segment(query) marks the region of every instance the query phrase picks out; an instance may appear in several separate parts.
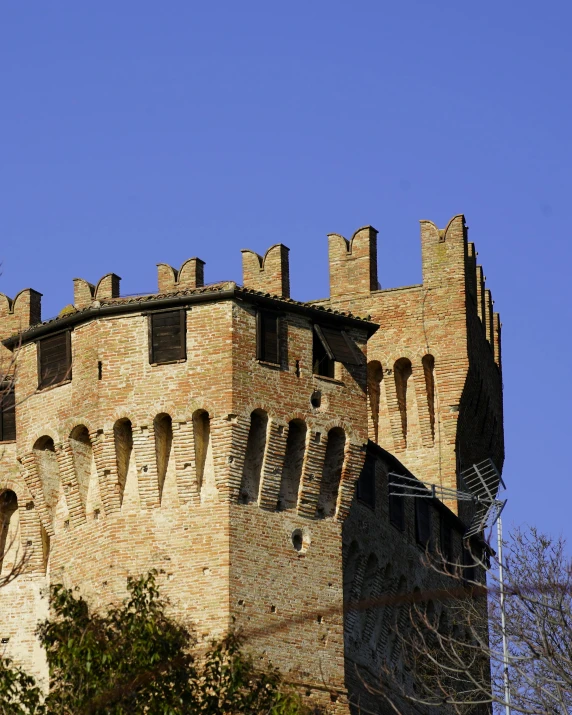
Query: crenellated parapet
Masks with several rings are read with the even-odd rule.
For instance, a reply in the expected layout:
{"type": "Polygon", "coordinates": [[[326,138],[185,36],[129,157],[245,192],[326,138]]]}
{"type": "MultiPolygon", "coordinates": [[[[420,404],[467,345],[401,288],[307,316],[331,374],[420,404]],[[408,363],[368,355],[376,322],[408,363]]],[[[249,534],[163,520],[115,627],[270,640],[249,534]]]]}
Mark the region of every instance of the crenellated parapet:
{"type": "Polygon", "coordinates": [[[74,278],[74,306],[79,310],[90,306],[95,301],[99,301],[103,299],[116,298],[120,297],[120,284],[121,278],[114,273],[108,273],[102,277],[96,285],[92,284],[80,278],[74,278]]]}
{"type": "Polygon", "coordinates": [[[459,465],[491,456],[500,469],[504,458],[502,430],[501,329],[499,314],[494,312],[491,291],[486,285],[482,267],[478,265],[475,247],[469,240],[464,215],[457,215],[442,229],[429,220],[421,221],[422,285],[386,290],[377,289],[377,232],[370,228],[359,229],[350,241],[336,234],[329,235],[330,279],[330,299],[321,303],[338,309],[370,315],[382,327],[368,342],[368,388],[370,438],[399,456],[411,469],[447,486],[456,488],[459,465]]]}
{"type": "MultiPolygon", "coordinates": [[[[32,289],[23,289],[12,299],[0,292],[0,341],[27,329],[41,322],[41,300],[42,294],[32,289]]],[[[2,345],[0,351],[0,369],[4,374],[13,370],[14,366],[14,352],[10,352],[2,345]]]]}
{"type": "Polygon", "coordinates": [[[289,249],[282,244],[275,244],[269,248],[263,257],[248,249],[242,249],[243,282],[244,286],[258,291],[286,298],[290,298],[289,257],[289,249]]]}

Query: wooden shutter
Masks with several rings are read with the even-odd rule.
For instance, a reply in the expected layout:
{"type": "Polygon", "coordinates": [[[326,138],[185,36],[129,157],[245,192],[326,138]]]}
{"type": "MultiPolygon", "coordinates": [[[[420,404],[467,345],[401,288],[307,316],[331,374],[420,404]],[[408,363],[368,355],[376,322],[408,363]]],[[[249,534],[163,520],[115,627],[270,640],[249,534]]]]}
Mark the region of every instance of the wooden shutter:
{"type": "Polygon", "coordinates": [[[37,343],[39,371],[39,388],[44,388],[52,385],[56,385],[67,379],[71,379],[71,335],[69,330],[41,340],[37,343]]]}
{"type": "Polygon", "coordinates": [[[315,331],[323,345],[326,352],[329,358],[346,364],[355,365],[360,364],[359,350],[345,331],[323,326],[315,325],[315,331]]]}
{"type": "Polygon", "coordinates": [[[163,312],[154,313],[149,316],[150,328],[149,332],[150,352],[150,362],[154,364],[173,362],[186,358],[186,310],[175,310],[163,312]]]}
{"type": "Polygon", "coordinates": [[[415,501],[416,529],[416,539],[419,544],[425,547],[430,544],[431,538],[431,504],[429,498],[417,497],[415,501]]]}
{"type": "Polygon", "coordinates": [[[16,439],[15,406],[15,395],[13,385],[7,385],[0,387],[3,391],[0,397],[0,441],[11,441],[16,439]]]}
{"type": "Polygon", "coordinates": [[[262,359],[268,362],[272,362],[278,364],[280,361],[280,356],[279,323],[277,315],[270,313],[262,313],[262,349],[264,357],[262,359]]]}

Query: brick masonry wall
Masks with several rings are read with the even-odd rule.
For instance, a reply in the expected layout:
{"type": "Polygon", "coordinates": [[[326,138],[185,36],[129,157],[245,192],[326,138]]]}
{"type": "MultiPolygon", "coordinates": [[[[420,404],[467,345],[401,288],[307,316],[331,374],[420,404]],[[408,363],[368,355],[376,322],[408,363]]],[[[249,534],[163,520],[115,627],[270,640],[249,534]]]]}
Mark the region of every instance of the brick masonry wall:
{"type": "MultiPolygon", "coordinates": [[[[425,480],[455,487],[458,467],[490,454],[500,468],[503,460],[500,324],[462,217],[455,217],[444,230],[422,221],[423,285],[381,291],[376,275],[377,233],[371,226],[359,230],[350,242],[335,234],[329,237],[331,296],[319,305],[369,316],[382,327],[367,340],[368,325],[348,322],[345,329],[364,356],[358,366],[336,363],[335,379],[313,375],[313,323],[331,319],[289,301],[288,248],[274,245],[264,258],[243,251],[245,289],[234,298],[217,299],[215,287],[203,289],[203,261],[191,258],[179,271],[159,265],[160,290],[179,295],[212,290],[208,302],[189,304],[186,316],[187,360],[163,365],[149,365],[148,318],[134,299],[118,299],[119,277],[109,274],[96,286],[76,280],[76,309],[133,303],[130,313],[100,316],[76,325],[72,332],[73,376],[62,384],[37,391],[37,353],[34,341],[16,349],[17,442],[3,444],[0,456],[0,491],[14,490],[19,506],[9,525],[29,558],[25,573],[0,593],[0,633],[8,653],[40,676],[46,677],[45,661],[34,636],[35,625],[48,611],[42,589],[54,581],[78,587],[98,609],[125,597],[126,577],[158,568],[160,584],[175,614],[195,624],[199,638],[219,635],[233,625],[245,629],[250,649],[281,667],[287,679],[333,713],[349,713],[351,703],[368,701],[355,667],[371,675],[392,652],[391,624],[384,613],[344,612],[344,601],[407,588],[432,586],[434,578],[422,565],[413,529],[413,503],[407,506],[407,530],[399,534],[387,517],[387,463],[377,458],[375,511],[355,500],[355,484],[364,462],[368,437],[399,458],[410,471],[425,480]],[[267,293],[276,294],[281,350],[278,365],[257,360],[256,311],[264,308],[267,293]]],[[[4,338],[39,321],[39,294],[27,290],[0,310],[0,336],[4,338]]],[[[3,346],[4,365],[15,361],[3,346]]]]}

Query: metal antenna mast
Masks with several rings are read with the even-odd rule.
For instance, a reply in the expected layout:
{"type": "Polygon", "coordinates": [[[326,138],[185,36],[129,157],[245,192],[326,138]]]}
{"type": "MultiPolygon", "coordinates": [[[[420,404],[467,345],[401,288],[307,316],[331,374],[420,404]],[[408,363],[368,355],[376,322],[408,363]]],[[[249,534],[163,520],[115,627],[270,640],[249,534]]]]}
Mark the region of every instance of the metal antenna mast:
{"type": "Polygon", "coordinates": [[[412,476],[402,475],[392,472],[387,475],[394,480],[389,482],[389,486],[396,491],[389,492],[391,496],[426,498],[437,498],[441,501],[452,500],[471,502],[475,508],[473,518],[464,535],[465,539],[477,535],[497,524],[497,551],[498,555],[502,639],[503,645],[503,674],[505,709],[505,715],[511,715],[510,701],[509,664],[508,642],[506,631],[504,576],[502,553],[502,525],[501,514],[508,500],[496,499],[501,486],[506,489],[503,481],[492,459],[488,458],[462,471],[459,475],[459,482],[463,489],[452,489],[420,480],[412,476]]]}

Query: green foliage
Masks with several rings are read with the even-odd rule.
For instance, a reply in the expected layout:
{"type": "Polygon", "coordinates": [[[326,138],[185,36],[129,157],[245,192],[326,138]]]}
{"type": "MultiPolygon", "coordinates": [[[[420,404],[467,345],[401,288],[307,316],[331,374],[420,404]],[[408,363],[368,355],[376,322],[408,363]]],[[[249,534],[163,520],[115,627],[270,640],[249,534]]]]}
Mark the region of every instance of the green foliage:
{"type": "Polygon", "coordinates": [[[7,658],[0,657],[0,713],[8,715],[33,715],[41,713],[41,692],[35,683],[34,679],[19,668],[13,666],[12,661],[7,658]]]}
{"type": "Polygon", "coordinates": [[[140,713],[151,715],[240,715],[303,715],[307,712],[297,696],[283,689],[279,672],[271,667],[261,670],[241,648],[241,639],[235,633],[212,643],[205,654],[197,656],[195,640],[190,630],[167,614],[156,584],[156,572],[152,571],[145,577],[128,580],[129,597],[120,607],[111,609],[105,616],[92,613],[86,601],[71,590],[55,585],[51,590],[51,606],[53,617],[39,625],[38,635],[46,651],[50,673],[50,691],[42,704],[40,692],[33,679],[6,661],[0,661],[0,712],[17,715],[121,715],[140,713]]]}

